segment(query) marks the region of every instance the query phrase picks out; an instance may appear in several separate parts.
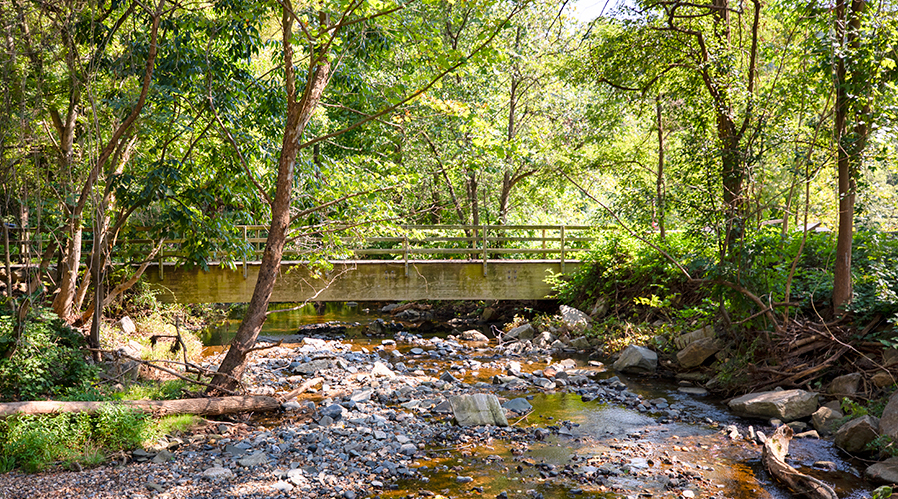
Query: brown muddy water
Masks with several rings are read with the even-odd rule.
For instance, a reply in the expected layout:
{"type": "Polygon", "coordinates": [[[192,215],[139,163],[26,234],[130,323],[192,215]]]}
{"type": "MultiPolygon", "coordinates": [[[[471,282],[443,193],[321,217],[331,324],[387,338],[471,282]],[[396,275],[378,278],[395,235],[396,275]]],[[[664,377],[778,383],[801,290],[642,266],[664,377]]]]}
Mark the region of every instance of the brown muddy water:
{"type": "MultiPolygon", "coordinates": [[[[519,497],[552,499],[671,497],[668,485],[687,478],[696,497],[786,499],[793,495],[773,482],[760,463],[761,447],[742,439],[731,441],[721,434],[722,427],[733,423],[743,430],[751,425],[769,435],[774,430],[761,421],[743,420],[729,413],[720,401],[710,397],[697,397],[678,392],[675,383],[655,378],[632,378],[590,363],[584,358],[575,358],[578,368],[589,370],[596,380],[617,375],[631,391],[649,399],[663,398],[689,422],[660,422],[654,415],[599,401],[584,402],[578,394],[565,392],[497,393],[508,398],[527,397],[534,409],[525,417],[508,419],[514,427],[564,427],[563,435],[554,432],[543,440],[496,439],[480,445],[459,444],[446,449],[429,449],[439,457],[419,460],[417,466],[425,480],[399,481],[397,489],[380,492],[380,497],[395,499],[410,497],[504,497],[519,497]],[[600,469],[605,478],[603,484],[581,478],[581,473],[600,469]],[[470,477],[470,482],[458,483],[458,476],[470,477]],[[622,496],[620,490],[630,491],[622,496]]],[[[355,304],[329,303],[321,310],[310,305],[294,311],[270,314],[261,336],[291,340],[300,328],[321,323],[347,327],[339,337],[353,349],[371,351],[392,334],[377,338],[366,336],[367,325],[379,317],[390,323],[390,316],[379,312],[380,304],[355,304]]],[[[871,498],[872,486],[860,478],[864,465],[834,448],[830,440],[798,439],[791,441],[788,464],[833,486],[841,499],[871,498]],[[832,462],[836,469],[823,469],[814,463],[832,462]]],[[[210,352],[220,351],[235,335],[239,318],[205,334],[204,341],[210,352]]],[[[451,362],[427,359],[406,360],[408,367],[436,375],[449,367],[451,362]]],[[[466,383],[487,382],[498,372],[487,370],[456,372],[466,383]]],[[[557,358],[521,361],[526,372],[542,369],[557,358]]],[[[470,357],[486,361],[491,354],[485,345],[470,357]]],[[[424,336],[447,335],[448,326],[424,336]]],[[[413,346],[401,344],[387,348],[397,348],[406,353],[413,346]]],[[[476,326],[490,337],[487,325],[476,326]]]]}

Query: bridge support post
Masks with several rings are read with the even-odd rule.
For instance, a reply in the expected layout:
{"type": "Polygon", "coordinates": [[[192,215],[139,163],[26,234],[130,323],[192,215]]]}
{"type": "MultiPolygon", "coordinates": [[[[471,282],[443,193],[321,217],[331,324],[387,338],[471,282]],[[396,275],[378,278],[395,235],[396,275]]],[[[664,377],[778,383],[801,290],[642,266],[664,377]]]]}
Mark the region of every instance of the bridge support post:
{"type": "Polygon", "coordinates": [[[160,282],[164,280],[164,264],[163,266],[164,248],[165,242],[163,237],[161,242],[161,246],[158,255],[159,277],[160,282]]]}

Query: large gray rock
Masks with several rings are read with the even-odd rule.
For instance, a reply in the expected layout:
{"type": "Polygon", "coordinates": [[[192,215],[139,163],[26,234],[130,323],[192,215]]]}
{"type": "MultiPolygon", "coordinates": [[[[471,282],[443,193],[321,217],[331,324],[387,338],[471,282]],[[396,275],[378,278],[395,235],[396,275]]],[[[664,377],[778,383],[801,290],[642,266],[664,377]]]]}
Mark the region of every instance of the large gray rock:
{"type": "Polygon", "coordinates": [[[898,457],[893,457],[883,461],[872,465],[865,470],[865,477],[872,482],[880,484],[898,484],[898,457]]]}
{"type": "Polygon", "coordinates": [[[116,323],[122,331],[122,332],[128,335],[132,335],[136,333],[136,326],[132,320],[129,316],[125,316],[116,323]]]}
{"type": "Polygon", "coordinates": [[[535,334],[535,328],[529,323],[527,323],[516,327],[507,332],[503,337],[503,341],[508,341],[513,339],[526,340],[534,339],[533,338],[535,334]]]}
{"type": "Polygon", "coordinates": [[[584,350],[590,348],[591,345],[589,339],[584,336],[580,336],[575,338],[570,341],[570,346],[578,350],[584,350]]]}
{"type": "Polygon", "coordinates": [[[813,413],[812,418],[812,423],[815,429],[822,435],[828,435],[837,429],[833,425],[843,418],[843,414],[829,407],[823,406],[813,413]]]}
{"type": "Polygon", "coordinates": [[[533,343],[535,347],[542,348],[549,348],[552,344],[557,338],[551,333],[547,331],[544,331],[534,338],[533,343]]]}
{"type": "Polygon", "coordinates": [[[588,315],[578,309],[564,305],[559,307],[563,322],[567,327],[570,332],[581,333],[587,329],[590,320],[588,315]]]}
{"type": "Polygon", "coordinates": [[[468,330],[461,333],[460,338],[465,341],[480,342],[489,342],[489,338],[479,331],[477,330],[468,330]]]}
{"type": "Polygon", "coordinates": [[[789,422],[812,415],[818,408],[817,393],[796,389],[786,390],[750,393],[732,400],[728,403],[729,409],[738,415],[746,417],[769,418],[774,418],[789,422]]]}
{"type": "Polygon", "coordinates": [[[828,393],[840,397],[854,397],[857,393],[859,384],[862,379],[862,373],[852,373],[835,378],[830,384],[828,388],[828,393]]]}
{"type": "Polygon", "coordinates": [[[894,440],[898,440],[898,391],[897,391],[891,395],[882,415],[878,429],[881,434],[886,435],[894,440]]]}
{"type": "Polygon", "coordinates": [[[871,442],[879,435],[878,428],[880,423],[878,418],[868,415],[852,420],[840,427],[834,438],[834,442],[836,446],[850,453],[859,453],[867,451],[866,447],[871,442]]]}
{"type": "Polygon", "coordinates": [[[709,338],[702,338],[692,342],[677,353],[677,359],[681,366],[687,369],[701,365],[704,361],[722,349],[723,346],[721,342],[715,338],[711,337],[709,338]]]}
{"type": "Polygon", "coordinates": [[[500,405],[497,397],[493,394],[477,393],[478,394],[453,396],[449,398],[455,420],[461,426],[495,425],[496,426],[508,426],[505,411],[500,405]]]}
{"type": "Polygon", "coordinates": [[[619,358],[612,365],[613,369],[623,372],[644,373],[649,373],[654,372],[657,367],[658,359],[657,354],[653,351],[644,347],[634,345],[630,345],[621,353],[619,358]]]}
{"type": "Polygon", "coordinates": [[[716,335],[712,326],[706,326],[701,328],[680,336],[673,341],[678,349],[683,349],[691,343],[704,338],[712,338],[716,335]]]}

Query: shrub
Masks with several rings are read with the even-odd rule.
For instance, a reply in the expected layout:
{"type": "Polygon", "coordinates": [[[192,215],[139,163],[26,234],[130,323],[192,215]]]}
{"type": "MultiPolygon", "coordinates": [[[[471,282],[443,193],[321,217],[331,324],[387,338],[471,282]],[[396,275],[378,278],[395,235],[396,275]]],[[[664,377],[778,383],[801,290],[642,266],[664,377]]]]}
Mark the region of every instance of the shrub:
{"type": "Polygon", "coordinates": [[[13,335],[14,322],[12,316],[0,316],[0,344],[3,350],[0,354],[0,400],[30,400],[67,393],[72,388],[82,389],[94,379],[97,371],[89,362],[81,348],[85,342],[84,336],[65,325],[62,321],[41,316],[27,318],[22,335],[17,342],[13,335]]]}

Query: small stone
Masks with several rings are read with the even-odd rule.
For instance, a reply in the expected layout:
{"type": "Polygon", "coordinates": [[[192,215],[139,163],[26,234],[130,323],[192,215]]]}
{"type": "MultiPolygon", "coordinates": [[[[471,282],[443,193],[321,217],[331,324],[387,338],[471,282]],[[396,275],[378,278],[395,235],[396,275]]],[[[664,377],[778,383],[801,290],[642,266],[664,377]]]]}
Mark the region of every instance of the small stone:
{"type": "Polygon", "coordinates": [[[287,482],[283,481],[279,481],[271,486],[273,490],[286,493],[292,491],[294,487],[293,485],[287,482]]]}
{"type": "Polygon", "coordinates": [[[165,488],[161,485],[157,483],[153,482],[147,482],[146,481],[145,486],[148,490],[151,490],[157,492],[163,492],[165,488]]]}
{"type": "Polygon", "coordinates": [[[459,476],[455,478],[458,483],[469,483],[473,482],[473,478],[468,476],[459,476]]]}
{"type": "Polygon", "coordinates": [[[252,467],[267,464],[268,462],[268,458],[265,454],[260,452],[241,459],[236,460],[237,464],[243,467],[252,467]]]}
{"type": "Polygon", "coordinates": [[[218,466],[217,466],[204,470],[201,475],[204,478],[211,480],[230,479],[234,476],[232,471],[228,468],[218,466]]]}

